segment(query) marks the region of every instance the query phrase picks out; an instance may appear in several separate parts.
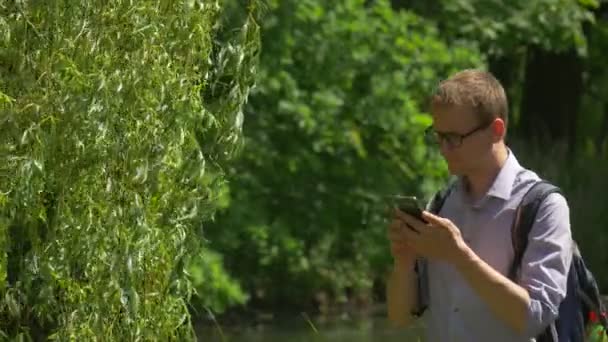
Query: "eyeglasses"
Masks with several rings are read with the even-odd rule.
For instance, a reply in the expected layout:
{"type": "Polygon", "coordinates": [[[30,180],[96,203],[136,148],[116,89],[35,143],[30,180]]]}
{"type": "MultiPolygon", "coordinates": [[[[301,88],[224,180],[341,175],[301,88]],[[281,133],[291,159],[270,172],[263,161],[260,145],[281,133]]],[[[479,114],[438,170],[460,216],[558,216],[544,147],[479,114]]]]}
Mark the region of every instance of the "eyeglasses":
{"type": "Polygon", "coordinates": [[[464,134],[460,134],[451,132],[441,132],[435,131],[433,127],[429,126],[425,131],[425,139],[429,144],[438,145],[443,141],[447,143],[450,148],[456,148],[461,146],[464,139],[470,136],[476,132],[484,129],[488,127],[493,123],[490,121],[480,125],[472,130],[464,134]]]}

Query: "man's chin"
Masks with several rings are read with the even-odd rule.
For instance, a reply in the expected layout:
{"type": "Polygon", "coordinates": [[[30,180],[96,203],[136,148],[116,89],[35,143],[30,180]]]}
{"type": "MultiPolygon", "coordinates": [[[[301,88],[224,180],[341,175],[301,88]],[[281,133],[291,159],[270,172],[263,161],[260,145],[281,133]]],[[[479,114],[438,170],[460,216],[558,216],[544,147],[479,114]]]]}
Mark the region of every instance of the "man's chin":
{"type": "Polygon", "coordinates": [[[465,169],[457,165],[452,164],[448,164],[448,170],[451,176],[465,176],[466,174],[465,169]]]}

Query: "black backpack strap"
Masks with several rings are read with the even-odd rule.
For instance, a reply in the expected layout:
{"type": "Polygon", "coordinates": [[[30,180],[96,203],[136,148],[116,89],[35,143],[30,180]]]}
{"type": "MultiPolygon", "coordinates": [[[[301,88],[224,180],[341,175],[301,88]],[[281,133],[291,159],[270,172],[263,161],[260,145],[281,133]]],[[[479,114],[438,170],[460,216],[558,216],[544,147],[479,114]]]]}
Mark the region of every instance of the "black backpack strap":
{"type": "MultiPolygon", "coordinates": [[[[533,185],[524,195],[516,211],[511,231],[514,254],[514,258],[509,270],[508,277],[513,281],[517,281],[518,274],[528,243],[528,236],[534,224],[540,206],[545,199],[552,193],[561,193],[561,190],[547,181],[541,180],[533,185]]],[[[558,334],[555,322],[553,322],[535,339],[540,342],[558,342],[558,334]]]]}
{"type": "MultiPolygon", "coordinates": [[[[430,296],[429,291],[428,266],[428,261],[423,258],[419,258],[415,264],[415,271],[417,275],[417,303],[412,314],[417,317],[420,317],[424,312],[428,306],[430,296]]],[[[446,187],[434,195],[427,209],[434,214],[438,214],[440,211],[447,198],[455,186],[456,182],[455,180],[451,180],[446,187]]]]}
{"type": "Polygon", "coordinates": [[[514,254],[514,258],[508,273],[509,279],[515,281],[526,249],[528,244],[528,236],[533,226],[539,208],[542,202],[552,193],[561,193],[560,189],[547,181],[541,180],[533,185],[526,193],[522,199],[516,211],[511,231],[514,254]]]}
{"type": "Polygon", "coordinates": [[[434,214],[438,214],[443,206],[445,201],[456,185],[457,181],[455,178],[449,181],[446,187],[445,187],[440,191],[435,194],[432,199],[429,206],[429,211],[434,214]]]}

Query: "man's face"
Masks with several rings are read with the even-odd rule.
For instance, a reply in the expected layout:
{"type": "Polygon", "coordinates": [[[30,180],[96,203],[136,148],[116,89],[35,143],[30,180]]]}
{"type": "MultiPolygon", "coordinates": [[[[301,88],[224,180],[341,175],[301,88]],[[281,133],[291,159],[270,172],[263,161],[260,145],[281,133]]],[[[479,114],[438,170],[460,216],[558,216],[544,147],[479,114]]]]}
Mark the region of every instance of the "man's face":
{"type": "Polygon", "coordinates": [[[493,126],[493,122],[484,124],[472,109],[466,106],[458,106],[442,105],[438,104],[432,106],[433,128],[439,138],[439,144],[441,153],[447,162],[450,173],[457,175],[466,175],[474,171],[479,168],[491,153],[493,144],[496,140],[492,130],[493,126]]]}

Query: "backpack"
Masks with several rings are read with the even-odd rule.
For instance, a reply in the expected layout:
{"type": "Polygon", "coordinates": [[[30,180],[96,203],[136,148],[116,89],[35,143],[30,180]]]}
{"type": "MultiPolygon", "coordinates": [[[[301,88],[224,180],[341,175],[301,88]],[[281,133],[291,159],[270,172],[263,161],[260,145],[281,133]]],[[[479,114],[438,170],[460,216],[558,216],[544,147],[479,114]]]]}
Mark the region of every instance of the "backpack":
{"type": "MultiPolygon", "coordinates": [[[[559,308],[558,318],[553,322],[536,338],[536,342],[575,342],[584,341],[588,335],[591,325],[602,325],[604,333],[608,332],[608,321],[605,308],[600,295],[597,283],[594,276],[586,266],[577,244],[573,240],[572,262],[568,273],[567,288],[567,293],[559,308]]],[[[527,191],[517,209],[511,231],[514,253],[514,259],[509,271],[508,277],[513,281],[517,281],[517,275],[528,241],[528,235],[532,228],[538,209],[545,198],[552,193],[561,193],[561,189],[542,179],[535,184],[527,191]]],[[[418,300],[417,307],[413,314],[419,317],[428,306],[429,295],[427,265],[426,260],[418,259],[415,269],[418,275],[418,300]]],[[[454,181],[435,195],[429,207],[430,211],[437,214],[454,186],[454,181]]]]}

